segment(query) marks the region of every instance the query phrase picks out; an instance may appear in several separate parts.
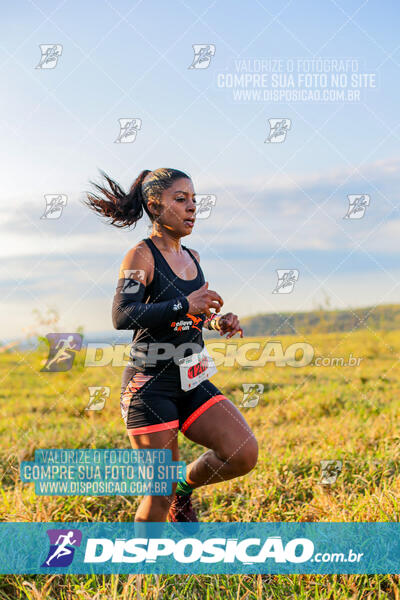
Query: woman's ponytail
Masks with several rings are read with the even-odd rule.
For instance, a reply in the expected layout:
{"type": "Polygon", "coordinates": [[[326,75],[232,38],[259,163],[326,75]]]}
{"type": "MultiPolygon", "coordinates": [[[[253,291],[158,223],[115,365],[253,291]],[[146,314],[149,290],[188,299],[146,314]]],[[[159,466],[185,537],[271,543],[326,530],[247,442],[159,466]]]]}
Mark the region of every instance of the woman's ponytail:
{"type": "Polygon", "coordinates": [[[100,171],[108,183],[110,189],[98,184],[91,182],[102,195],[86,192],[87,198],[82,202],[100,215],[111,219],[110,223],[118,227],[128,227],[135,224],[143,215],[144,210],[152,221],[156,220],[161,209],[161,200],[162,192],[170,187],[175,180],[183,178],[190,179],[189,175],[179,170],[170,168],[160,168],[153,171],[143,170],[133,183],[128,193],[124,192],[122,188],[102,171],[100,171]],[[149,212],[148,203],[150,199],[153,203],[153,213],[149,212]]]}
{"type": "Polygon", "coordinates": [[[108,183],[109,189],[105,186],[90,182],[100,193],[100,195],[89,192],[86,193],[87,197],[83,202],[87,206],[102,216],[110,218],[110,224],[120,228],[132,226],[143,216],[143,209],[151,217],[146,204],[142,191],[142,183],[145,178],[152,171],[148,170],[143,170],[136,179],[130,188],[129,193],[125,193],[118,183],[111,179],[104,171],[100,171],[102,175],[108,183]]]}

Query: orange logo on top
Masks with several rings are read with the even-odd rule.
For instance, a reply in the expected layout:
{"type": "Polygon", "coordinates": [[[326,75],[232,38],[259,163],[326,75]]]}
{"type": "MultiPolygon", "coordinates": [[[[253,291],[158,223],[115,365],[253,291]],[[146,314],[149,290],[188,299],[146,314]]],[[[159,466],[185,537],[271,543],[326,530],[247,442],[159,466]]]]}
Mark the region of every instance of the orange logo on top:
{"type": "Polygon", "coordinates": [[[197,317],[192,315],[188,313],[185,314],[193,321],[193,326],[197,325],[198,323],[202,321],[202,319],[201,317],[197,317]]]}
{"type": "Polygon", "coordinates": [[[185,314],[190,318],[191,322],[189,321],[180,321],[179,323],[173,322],[171,323],[171,327],[174,327],[176,331],[181,331],[189,329],[190,324],[190,328],[194,328],[199,330],[201,332],[201,328],[197,327],[197,324],[201,322],[202,321],[202,317],[197,317],[188,313],[185,314]]]}

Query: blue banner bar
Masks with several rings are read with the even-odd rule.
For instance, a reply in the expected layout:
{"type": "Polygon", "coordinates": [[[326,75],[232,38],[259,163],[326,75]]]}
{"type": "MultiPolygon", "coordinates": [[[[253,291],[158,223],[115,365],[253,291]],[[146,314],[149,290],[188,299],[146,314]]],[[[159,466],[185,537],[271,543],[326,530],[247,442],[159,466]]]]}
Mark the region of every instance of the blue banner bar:
{"type": "Polygon", "coordinates": [[[400,523],[145,523],[139,522],[97,523],[11,523],[0,523],[0,574],[44,574],[48,573],[99,574],[125,573],[138,574],[177,574],[189,572],[195,574],[378,574],[400,574],[400,523]]]}

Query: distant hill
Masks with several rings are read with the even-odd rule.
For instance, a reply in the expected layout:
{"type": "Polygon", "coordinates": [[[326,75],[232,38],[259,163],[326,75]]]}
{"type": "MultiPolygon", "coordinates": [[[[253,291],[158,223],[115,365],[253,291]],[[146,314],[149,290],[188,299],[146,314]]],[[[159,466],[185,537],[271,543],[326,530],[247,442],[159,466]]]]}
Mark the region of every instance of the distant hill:
{"type": "Polygon", "coordinates": [[[354,309],[334,310],[316,310],[308,312],[286,313],[261,314],[240,319],[246,336],[275,336],[287,334],[300,334],[350,331],[369,328],[373,330],[391,330],[400,329],[400,304],[389,304],[354,309]]]}

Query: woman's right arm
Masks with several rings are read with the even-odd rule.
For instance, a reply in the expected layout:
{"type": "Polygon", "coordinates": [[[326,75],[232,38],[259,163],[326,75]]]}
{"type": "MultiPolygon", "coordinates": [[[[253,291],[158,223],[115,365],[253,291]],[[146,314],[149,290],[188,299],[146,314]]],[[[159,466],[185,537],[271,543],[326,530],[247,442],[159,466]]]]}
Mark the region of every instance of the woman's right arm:
{"type": "Polygon", "coordinates": [[[143,328],[163,326],[166,322],[180,319],[189,311],[189,300],[177,291],[176,298],[166,301],[147,303],[143,302],[146,286],[153,279],[154,260],[151,252],[145,242],[140,242],[126,254],[121,264],[118,282],[112,308],[112,319],[114,328],[118,330],[133,330],[143,328]]]}

